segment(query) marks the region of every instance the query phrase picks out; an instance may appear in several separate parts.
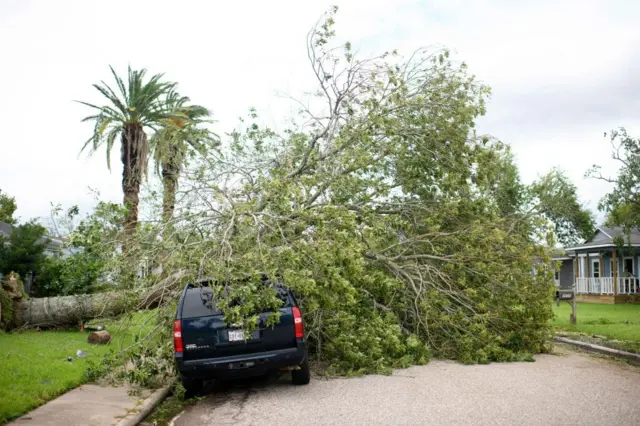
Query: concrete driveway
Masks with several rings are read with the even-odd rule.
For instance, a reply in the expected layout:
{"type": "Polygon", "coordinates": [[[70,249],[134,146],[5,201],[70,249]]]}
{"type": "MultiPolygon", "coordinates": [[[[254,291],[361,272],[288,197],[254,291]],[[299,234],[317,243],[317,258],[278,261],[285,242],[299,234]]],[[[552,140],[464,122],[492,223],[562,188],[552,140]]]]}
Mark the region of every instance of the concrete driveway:
{"type": "Polygon", "coordinates": [[[433,361],[427,365],[397,371],[391,376],[372,376],[338,379],[313,379],[309,386],[293,387],[285,377],[233,384],[230,388],[211,393],[196,405],[190,407],[173,422],[177,426],[234,425],[274,425],[291,424],[320,425],[516,425],[640,425],[640,369],[605,359],[558,348],[558,355],[539,355],[535,363],[496,364],[467,366],[445,361],[433,361]]]}

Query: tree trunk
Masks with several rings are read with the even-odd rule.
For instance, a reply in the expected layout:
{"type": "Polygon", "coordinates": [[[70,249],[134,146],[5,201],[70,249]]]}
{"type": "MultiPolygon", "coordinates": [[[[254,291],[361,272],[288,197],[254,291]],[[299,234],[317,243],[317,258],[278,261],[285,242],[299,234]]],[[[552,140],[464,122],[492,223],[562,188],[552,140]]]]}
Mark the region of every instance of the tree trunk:
{"type": "Polygon", "coordinates": [[[126,123],[122,135],[122,145],[121,158],[123,165],[123,169],[122,188],[124,197],[123,202],[128,209],[124,224],[125,240],[122,251],[126,251],[129,241],[137,229],[140,185],[143,177],[146,173],[149,149],[146,135],[141,124],[137,123],[126,123]]]}
{"type": "Polygon", "coordinates": [[[74,324],[78,324],[82,320],[119,315],[124,312],[128,296],[127,292],[111,292],[96,294],[42,298],[35,298],[24,300],[19,303],[15,313],[15,327],[45,327],[74,324]]]}
{"type": "Polygon", "coordinates": [[[102,318],[115,316],[131,310],[148,309],[156,307],[162,302],[176,297],[182,288],[182,279],[187,274],[183,271],[178,271],[151,287],[138,291],[117,291],[84,295],[54,297],[48,298],[34,298],[17,302],[14,317],[14,327],[47,327],[77,324],[81,321],[97,318],[102,318]]]}
{"type": "Polygon", "coordinates": [[[175,164],[170,160],[166,162],[163,162],[162,167],[163,191],[163,223],[166,224],[173,218],[175,207],[176,190],[178,177],[180,168],[180,164],[175,164]]]}

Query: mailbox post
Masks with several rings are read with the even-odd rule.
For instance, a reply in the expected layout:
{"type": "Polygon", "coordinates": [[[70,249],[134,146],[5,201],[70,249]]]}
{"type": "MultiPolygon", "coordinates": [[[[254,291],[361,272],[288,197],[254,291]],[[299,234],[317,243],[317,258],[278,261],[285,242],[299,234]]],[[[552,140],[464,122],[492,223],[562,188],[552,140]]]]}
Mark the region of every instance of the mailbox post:
{"type": "Polygon", "coordinates": [[[572,312],[570,315],[570,324],[576,324],[576,317],[577,305],[575,295],[575,282],[571,289],[563,289],[565,290],[559,289],[557,292],[557,306],[560,306],[560,301],[565,301],[569,303],[572,307],[572,312]]]}

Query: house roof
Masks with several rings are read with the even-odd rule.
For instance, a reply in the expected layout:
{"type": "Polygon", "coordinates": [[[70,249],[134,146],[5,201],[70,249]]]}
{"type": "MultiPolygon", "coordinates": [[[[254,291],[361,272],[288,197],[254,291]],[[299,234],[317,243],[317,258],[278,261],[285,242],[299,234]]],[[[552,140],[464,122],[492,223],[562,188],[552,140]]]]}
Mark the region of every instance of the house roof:
{"type": "Polygon", "coordinates": [[[579,245],[572,247],[565,248],[565,250],[578,250],[592,248],[597,248],[614,247],[617,245],[614,241],[616,238],[621,237],[625,239],[625,244],[640,247],[640,230],[637,228],[633,228],[628,235],[622,227],[606,227],[602,226],[597,228],[592,238],[579,245]]]}
{"type": "Polygon", "coordinates": [[[552,260],[557,261],[568,260],[572,260],[573,258],[574,257],[566,256],[552,256],[552,260]]]}
{"type": "MultiPolygon", "coordinates": [[[[609,228],[605,227],[601,227],[602,232],[606,233],[611,239],[622,236],[626,241],[627,237],[622,227],[609,228]]],[[[640,231],[638,228],[634,228],[630,231],[629,236],[631,244],[640,244],[640,231]]]]}
{"type": "Polygon", "coordinates": [[[567,260],[571,260],[574,258],[569,256],[563,248],[554,248],[552,252],[552,257],[551,255],[552,260],[558,260],[556,261],[567,260]]]}

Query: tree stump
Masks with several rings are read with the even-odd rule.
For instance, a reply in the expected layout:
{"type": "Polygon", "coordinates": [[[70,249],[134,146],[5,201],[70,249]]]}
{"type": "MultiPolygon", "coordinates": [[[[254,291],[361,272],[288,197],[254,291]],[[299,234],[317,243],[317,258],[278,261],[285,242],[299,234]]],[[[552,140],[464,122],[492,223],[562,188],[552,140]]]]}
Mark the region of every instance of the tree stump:
{"type": "Polygon", "coordinates": [[[93,344],[106,344],[110,342],[111,338],[111,337],[108,331],[104,330],[100,331],[95,331],[90,333],[88,337],[88,343],[93,344]]]}
{"type": "Polygon", "coordinates": [[[9,277],[4,286],[5,289],[10,298],[15,300],[23,298],[23,287],[21,282],[19,279],[18,275],[13,272],[9,274],[9,277]]]}

